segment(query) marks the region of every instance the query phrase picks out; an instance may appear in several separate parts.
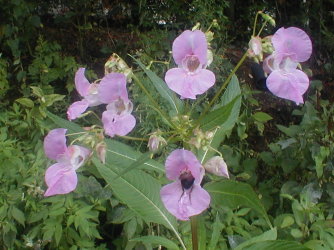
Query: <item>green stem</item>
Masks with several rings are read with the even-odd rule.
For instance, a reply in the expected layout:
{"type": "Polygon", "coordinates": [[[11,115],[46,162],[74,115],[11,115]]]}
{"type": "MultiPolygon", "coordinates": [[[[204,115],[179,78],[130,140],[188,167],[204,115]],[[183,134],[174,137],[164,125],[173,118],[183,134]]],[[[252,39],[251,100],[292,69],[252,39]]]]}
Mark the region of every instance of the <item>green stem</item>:
{"type": "Polygon", "coordinates": [[[257,21],[259,13],[260,12],[257,12],[254,22],[253,28],[253,32],[252,37],[256,36],[255,35],[257,21]]]}
{"type": "Polygon", "coordinates": [[[153,105],[154,109],[161,115],[172,128],[175,127],[173,123],[169,120],[168,116],[160,109],[158,104],[153,98],[143,84],[134,73],[132,76],[135,81],[144,92],[153,105]]]}
{"type": "Polygon", "coordinates": [[[202,113],[198,119],[194,127],[197,127],[200,122],[204,117],[208,111],[215,102],[222,92],[226,87],[229,83],[232,77],[236,72],[245,60],[247,57],[248,52],[246,51],[243,56],[224,82],[220,89],[219,90],[212,99],[208,105],[207,105],[202,113]]]}
{"type": "Polygon", "coordinates": [[[262,26],[260,30],[257,35],[258,37],[260,35],[266,25],[268,21],[266,19],[262,26]]]}
{"type": "Polygon", "coordinates": [[[197,222],[197,218],[196,216],[192,216],[191,218],[190,216],[191,223],[192,239],[192,249],[194,250],[198,250],[198,237],[197,222]]]}
{"type": "Polygon", "coordinates": [[[144,138],[133,137],[129,136],[118,136],[119,138],[131,140],[140,141],[148,141],[148,139],[144,138]]]}

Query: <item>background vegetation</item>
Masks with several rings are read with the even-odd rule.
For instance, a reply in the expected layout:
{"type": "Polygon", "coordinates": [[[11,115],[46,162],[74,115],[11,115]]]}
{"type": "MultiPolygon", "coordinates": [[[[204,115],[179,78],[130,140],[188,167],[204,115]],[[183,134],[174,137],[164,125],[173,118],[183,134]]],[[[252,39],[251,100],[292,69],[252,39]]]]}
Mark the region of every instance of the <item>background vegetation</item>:
{"type": "MultiPolygon", "coordinates": [[[[212,46],[215,52],[213,67],[221,82],[246,49],[251,32],[254,16],[258,10],[263,10],[274,16],[278,27],[296,26],[304,29],[310,36],[314,45],[314,52],[308,66],[313,75],[311,87],[305,96],[306,102],[301,107],[277,98],[266,92],[256,90],[249,74],[249,61],[239,72],[242,100],[240,115],[233,130],[227,132],[219,149],[226,160],[233,178],[248,184],[255,190],[277,231],[268,231],[262,218],[257,215],[248,203],[241,207],[213,207],[203,224],[201,235],[209,244],[201,249],[221,249],[237,247],[241,243],[265,233],[269,239],[276,233],[279,239],[299,242],[312,249],[334,249],[333,213],[334,185],[333,179],[334,163],[334,64],[332,56],[334,52],[334,0],[309,1],[270,0],[266,1],[242,0],[163,0],[159,1],[147,0],[134,1],[126,0],[80,1],[0,0],[0,189],[0,246],[4,249],[115,249],[150,248],[153,244],[141,241],[130,240],[160,230],[167,239],[175,237],[154,223],[148,224],[122,203],[105,184],[94,168],[89,168],[80,175],[80,185],[74,193],[45,199],[43,195],[45,188],[44,173],[48,163],[43,151],[42,140],[47,132],[56,126],[46,111],[63,116],[69,104],[77,98],[73,81],[75,71],[81,66],[89,68],[88,77],[95,79],[103,75],[103,65],[113,51],[121,56],[137,71],[138,67],[126,54],[136,55],[146,65],[153,61],[169,61],[172,40],[183,30],[191,28],[198,22],[206,28],[216,18],[220,27],[214,28],[215,36],[212,46]],[[215,216],[218,210],[224,212],[224,217],[215,216]]],[[[152,111],[144,105],[135,105],[139,133],[152,133],[152,111]]],[[[140,90],[131,85],[131,96],[140,103],[146,103],[140,90]]],[[[152,68],[162,76],[166,69],[166,64],[153,63],[152,68]]],[[[189,224],[180,223],[180,232],[190,239],[189,224]]],[[[134,147],[141,151],[146,150],[146,145],[133,143],[134,147]]],[[[267,29],[266,34],[272,34],[275,30],[267,29]]]]}

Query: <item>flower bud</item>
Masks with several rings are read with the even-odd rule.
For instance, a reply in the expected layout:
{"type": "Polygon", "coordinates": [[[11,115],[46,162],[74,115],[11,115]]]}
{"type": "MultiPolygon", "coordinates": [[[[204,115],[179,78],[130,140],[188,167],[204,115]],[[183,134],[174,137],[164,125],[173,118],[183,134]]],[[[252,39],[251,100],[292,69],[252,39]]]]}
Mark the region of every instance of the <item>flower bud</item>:
{"type": "Polygon", "coordinates": [[[102,142],[100,142],[96,145],[95,150],[96,148],[96,152],[100,160],[103,164],[105,164],[106,154],[107,145],[106,144],[103,140],[102,142]]]}
{"type": "Polygon", "coordinates": [[[214,36],[214,33],[211,31],[207,31],[205,34],[206,39],[208,44],[211,44],[209,43],[213,40],[214,36]]]}
{"type": "Polygon", "coordinates": [[[209,172],[218,176],[223,176],[227,178],[229,178],[228,169],[227,170],[227,165],[222,157],[218,156],[214,156],[205,163],[204,166],[205,170],[209,172]]]}
{"type": "Polygon", "coordinates": [[[200,28],[200,24],[198,21],[196,24],[192,29],[192,31],[197,30],[201,29],[200,28]]]}
{"type": "Polygon", "coordinates": [[[254,54],[256,56],[260,55],[262,52],[262,45],[261,38],[257,36],[258,37],[252,37],[250,41],[249,42],[249,47],[254,54]]]}
{"type": "Polygon", "coordinates": [[[149,151],[154,152],[156,152],[164,146],[168,144],[167,143],[165,139],[159,135],[159,132],[154,132],[149,138],[148,145],[149,151]]]}

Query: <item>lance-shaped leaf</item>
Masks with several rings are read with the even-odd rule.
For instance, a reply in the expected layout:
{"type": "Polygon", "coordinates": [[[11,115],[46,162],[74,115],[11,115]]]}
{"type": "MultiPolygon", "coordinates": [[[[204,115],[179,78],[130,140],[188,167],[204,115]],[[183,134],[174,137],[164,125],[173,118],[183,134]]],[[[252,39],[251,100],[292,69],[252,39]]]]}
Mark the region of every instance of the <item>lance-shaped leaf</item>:
{"type": "Polygon", "coordinates": [[[277,230],[278,229],[274,228],[267,231],[260,235],[253,237],[250,239],[238,245],[235,249],[236,250],[241,250],[246,248],[244,247],[247,247],[253,244],[260,242],[269,241],[273,241],[277,239],[277,230]]]}
{"type": "Polygon", "coordinates": [[[179,248],[174,242],[166,238],[159,236],[144,236],[142,237],[134,238],[129,241],[133,241],[146,243],[149,243],[153,245],[154,246],[163,246],[167,248],[168,249],[174,250],[178,250],[179,248]]]}
{"type": "Polygon", "coordinates": [[[177,97],[173,91],[171,91],[165,82],[153,72],[145,67],[145,65],[143,64],[138,60],[133,57],[132,57],[136,62],[142,69],[151,81],[153,85],[161,96],[163,98],[170,104],[171,110],[175,112],[176,114],[181,113],[183,108],[183,104],[181,100],[177,97]]]}
{"type": "MultiPolygon", "coordinates": [[[[234,103],[232,109],[227,113],[228,115],[227,119],[214,130],[214,135],[210,143],[210,148],[218,149],[219,146],[224,138],[224,135],[232,129],[238,119],[241,105],[241,98],[238,98],[234,103]]],[[[225,107],[241,94],[238,78],[234,74],[228,86],[223,95],[221,102],[222,107],[225,107]]],[[[201,159],[201,163],[205,162],[216,153],[212,150],[208,149],[209,150],[203,151],[203,150],[199,152],[199,159],[201,159]]]]}
{"type": "Polygon", "coordinates": [[[256,243],[248,247],[243,248],[243,250],[266,250],[270,249],[277,250],[311,250],[310,248],[306,247],[295,241],[275,240],[269,240],[271,241],[267,241],[256,243]]]}
{"type": "Polygon", "coordinates": [[[234,209],[240,206],[248,207],[253,209],[257,212],[264,218],[270,227],[272,227],[271,223],[264,207],[259,199],[257,195],[249,184],[230,180],[223,180],[219,182],[213,182],[209,183],[204,186],[206,190],[210,193],[212,199],[211,203],[217,206],[223,205],[234,209]]]}
{"type": "Polygon", "coordinates": [[[101,175],[112,189],[115,196],[125,204],[139,216],[148,223],[151,222],[163,225],[172,230],[182,245],[183,243],[179,234],[176,228],[176,220],[165,208],[160,198],[160,193],[161,186],[158,181],[148,174],[140,170],[135,169],[115,179],[119,174],[117,169],[113,167],[104,165],[96,158],[93,158],[93,162],[101,175]]]}
{"type": "Polygon", "coordinates": [[[124,172],[120,173],[122,176],[127,168],[129,170],[136,168],[144,168],[148,170],[153,170],[162,173],[166,172],[164,166],[160,163],[156,161],[149,159],[149,154],[143,154],[134,150],[129,146],[123,143],[119,142],[115,140],[108,139],[104,141],[106,141],[107,147],[107,154],[106,158],[107,162],[115,164],[119,167],[123,168],[124,172]]]}
{"type": "Polygon", "coordinates": [[[239,95],[226,105],[221,107],[214,110],[209,113],[201,120],[200,127],[205,131],[213,129],[218,126],[221,126],[222,129],[227,129],[231,128],[229,127],[224,128],[224,124],[229,118],[233,111],[234,106],[237,105],[241,97],[239,95]]]}
{"type": "Polygon", "coordinates": [[[64,119],[58,116],[47,111],[46,113],[49,118],[56,124],[59,126],[59,127],[68,129],[68,133],[73,133],[82,132],[83,130],[79,125],[64,119]]]}

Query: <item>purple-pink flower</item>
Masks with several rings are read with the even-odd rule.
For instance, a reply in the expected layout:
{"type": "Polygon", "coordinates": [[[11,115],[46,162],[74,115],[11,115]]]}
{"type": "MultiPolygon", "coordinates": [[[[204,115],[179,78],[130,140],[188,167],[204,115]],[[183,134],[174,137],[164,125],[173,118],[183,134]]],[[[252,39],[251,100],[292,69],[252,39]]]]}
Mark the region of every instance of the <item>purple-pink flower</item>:
{"type": "Polygon", "coordinates": [[[72,145],[67,147],[66,143],[66,139],[65,135],[67,130],[63,128],[58,128],[50,131],[44,140],[44,150],[47,157],[58,162],[49,167],[46,171],[45,176],[45,181],[48,187],[44,195],[45,196],[50,196],[60,194],[65,194],[71,192],[76,188],[77,184],[77,176],[76,171],[84,162],[90,154],[90,152],[87,148],[76,145],[72,145]]]}
{"type": "Polygon", "coordinates": [[[100,94],[100,100],[105,103],[108,103],[107,110],[103,112],[102,117],[103,126],[106,134],[112,137],[116,135],[124,136],[130,132],[135,127],[136,121],[134,117],[131,113],[133,109],[133,103],[128,99],[128,95],[126,87],[126,78],[124,74],[116,73],[110,73],[105,81],[101,81],[99,90],[100,94]],[[113,88],[110,92],[110,86],[113,88]]]}
{"type": "Polygon", "coordinates": [[[308,60],[312,52],[312,43],[308,35],[301,29],[294,27],[286,28],[280,28],[273,36],[271,40],[275,50],[272,55],[268,56],[264,61],[263,66],[265,72],[269,74],[266,83],[269,90],[275,95],[279,97],[294,101],[296,104],[303,103],[303,95],[309,87],[309,77],[302,71],[297,69],[298,63],[308,60]]]}
{"type": "Polygon", "coordinates": [[[210,201],[210,194],[200,186],[204,173],[204,169],[193,153],[187,150],[180,149],[175,150],[167,157],[165,165],[167,178],[175,182],[163,186],[160,192],[161,198],[168,211],[180,220],[189,220],[189,217],[199,214],[209,207],[210,201]]]}
{"type": "Polygon", "coordinates": [[[75,86],[78,93],[84,98],[80,101],[78,101],[71,104],[67,111],[67,115],[69,120],[72,120],[77,118],[83,113],[87,110],[88,107],[96,106],[102,104],[102,103],[99,98],[98,93],[98,84],[94,83],[90,84],[84,74],[85,70],[85,68],[79,68],[75,75],[75,86]]]}
{"type": "Polygon", "coordinates": [[[196,95],[202,94],[215,84],[215,77],[214,73],[206,69],[205,68],[208,62],[207,55],[208,46],[205,35],[202,31],[198,30],[192,31],[186,30],[173,41],[172,51],[174,60],[178,66],[178,68],[173,68],[167,71],[165,76],[165,80],[169,88],[178,94],[183,98],[196,99],[196,95]]]}

